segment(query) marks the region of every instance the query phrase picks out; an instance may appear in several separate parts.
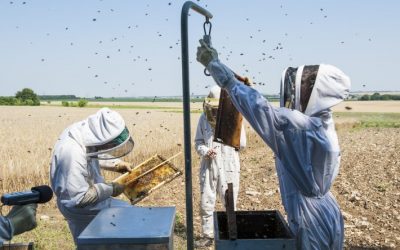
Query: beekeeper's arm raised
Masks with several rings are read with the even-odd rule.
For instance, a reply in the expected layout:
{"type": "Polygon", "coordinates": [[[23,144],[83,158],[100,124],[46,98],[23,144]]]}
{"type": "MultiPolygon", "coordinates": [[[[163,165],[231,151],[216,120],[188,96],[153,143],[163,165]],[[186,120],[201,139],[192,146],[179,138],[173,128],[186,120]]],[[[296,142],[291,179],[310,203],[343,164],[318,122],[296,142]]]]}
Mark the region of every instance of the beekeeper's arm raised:
{"type": "Polygon", "coordinates": [[[238,110],[246,119],[261,137],[271,148],[276,154],[278,154],[275,134],[281,123],[278,113],[280,111],[274,107],[257,91],[243,84],[236,79],[232,71],[218,60],[218,55],[216,50],[207,46],[201,39],[200,42],[202,46],[198,47],[197,60],[204,65],[205,65],[216,82],[220,87],[224,88],[228,91],[232,101],[238,110]]]}

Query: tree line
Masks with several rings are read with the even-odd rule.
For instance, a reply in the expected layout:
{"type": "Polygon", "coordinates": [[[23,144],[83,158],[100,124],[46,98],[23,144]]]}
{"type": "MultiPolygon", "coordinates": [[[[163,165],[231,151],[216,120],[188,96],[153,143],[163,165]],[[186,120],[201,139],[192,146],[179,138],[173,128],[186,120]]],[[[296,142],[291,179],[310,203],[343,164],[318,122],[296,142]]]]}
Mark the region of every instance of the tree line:
{"type": "Polygon", "coordinates": [[[362,101],[377,100],[400,100],[400,95],[389,94],[385,94],[381,95],[382,94],[375,92],[377,93],[375,93],[371,95],[366,94],[361,96],[361,97],[358,99],[362,101]]]}

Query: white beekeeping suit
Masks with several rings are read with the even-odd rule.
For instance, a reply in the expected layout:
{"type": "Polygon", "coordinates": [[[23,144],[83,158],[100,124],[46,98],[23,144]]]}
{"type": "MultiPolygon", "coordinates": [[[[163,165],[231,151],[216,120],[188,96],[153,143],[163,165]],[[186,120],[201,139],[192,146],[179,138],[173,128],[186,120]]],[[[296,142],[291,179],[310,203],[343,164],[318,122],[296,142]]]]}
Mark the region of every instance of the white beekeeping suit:
{"type": "Polygon", "coordinates": [[[57,197],[57,204],[59,209],[66,219],[68,223],[75,242],[78,236],[96,215],[101,209],[117,206],[129,206],[128,203],[113,198],[110,196],[117,196],[123,192],[123,187],[116,183],[107,184],[101,175],[100,167],[118,166],[121,162],[118,158],[123,156],[130,152],[133,148],[133,141],[126,127],[123,119],[117,112],[104,108],[82,121],[75,123],[63,131],[55,145],[51,161],[50,173],[51,185],[57,197]]]}
{"type": "Polygon", "coordinates": [[[340,159],[340,150],[330,108],[345,99],[349,95],[350,80],[345,74],[334,66],[321,64],[317,68],[314,79],[309,79],[303,75],[303,71],[314,71],[316,66],[302,66],[296,69],[288,68],[284,73],[282,79],[281,105],[286,107],[275,108],[257,91],[238,82],[229,68],[224,65],[213,54],[214,59],[208,64],[207,68],[218,84],[227,90],[235,106],[243,115],[263,140],[274,151],[276,158],[276,168],[278,175],[282,201],[288,216],[288,222],[291,229],[296,236],[299,249],[342,249],[344,236],[343,219],[338,204],[329,190],[339,171],[340,159]],[[308,93],[308,99],[301,100],[301,96],[308,93]]]}
{"type": "MultiPolygon", "coordinates": [[[[233,183],[234,198],[236,203],[239,189],[240,167],[239,152],[232,147],[221,144],[213,141],[214,137],[214,129],[207,119],[207,118],[204,112],[200,117],[195,138],[195,147],[197,152],[201,158],[200,175],[201,204],[201,214],[203,235],[208,238],[213,238],[213,214],[217,195],[219,195],[221,201],[225,204],[225,192],[227,189],[227,183],[233,183]],[[211,154],[212,150],[214,154],[211,154]]],[[[213,86],[208,97],[211,98],[218,99],[220,95],[220,88],[217,86],[213,86]]],[[[246,145],[246,138],[244,129],[242,124],[240,143],[240,148],[244,148],[246,145]]]]}

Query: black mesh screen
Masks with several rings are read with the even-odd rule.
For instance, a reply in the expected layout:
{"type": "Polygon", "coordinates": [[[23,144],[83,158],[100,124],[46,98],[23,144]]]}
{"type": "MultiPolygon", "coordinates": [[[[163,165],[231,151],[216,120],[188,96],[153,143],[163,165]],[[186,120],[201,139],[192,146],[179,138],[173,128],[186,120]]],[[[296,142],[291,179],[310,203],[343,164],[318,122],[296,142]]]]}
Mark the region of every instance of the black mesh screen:
{"type": "Polygon", "coordinates": [[[300,105],[300,111],[303,112],[305,111],[309,101],[316,79],[318,73],[319,65],[309,65],[304,67],[302,75],[301,84],[300,105]]]}

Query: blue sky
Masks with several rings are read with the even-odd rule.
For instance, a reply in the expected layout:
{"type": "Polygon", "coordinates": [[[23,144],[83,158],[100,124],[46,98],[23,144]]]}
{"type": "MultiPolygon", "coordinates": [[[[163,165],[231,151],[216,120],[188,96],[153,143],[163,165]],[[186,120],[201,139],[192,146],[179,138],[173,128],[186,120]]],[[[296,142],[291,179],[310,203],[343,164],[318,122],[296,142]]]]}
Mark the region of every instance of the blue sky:
{"type": "MultiPolygon", "coordinates": [[[[92,1],[8,0],[0,2],[0,52],[0,95],[14,95],[16,91],[26,87],[32,88],[39,94],[73,94],[86,97],[99,96],[159,96],[182,95],[181,74],[180,13],[184,1],[122,1],[100,0],[92,1]]],[[[340,68],[352,78],[352,91],[400,90],[398,79],[395,75],[398,70],[400,54],[400,34],[399,1],[344,0],[326,1],[295,0],[257,1],[222,0],[194,1],[214,14],[212,34],[213,45],[220,52],[220,59],[238,73],[254,78],[255,82],[264,84],[255,86],[261,93],[278,94],[280,74],[285,67],[307,64],[330,63],[340,68]]],[[[189,27],[191,62],[190,66],[191,90],[192,94],[206,94],[213,80],[203,75],[203,68],[195,59],[197,42],[203,35],[203,17],[191,11],[189,27]]]]}

